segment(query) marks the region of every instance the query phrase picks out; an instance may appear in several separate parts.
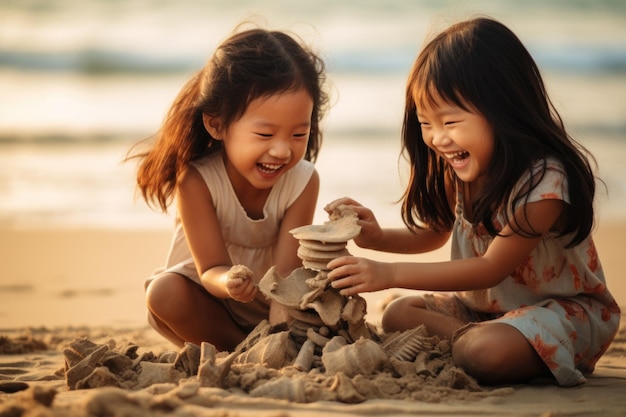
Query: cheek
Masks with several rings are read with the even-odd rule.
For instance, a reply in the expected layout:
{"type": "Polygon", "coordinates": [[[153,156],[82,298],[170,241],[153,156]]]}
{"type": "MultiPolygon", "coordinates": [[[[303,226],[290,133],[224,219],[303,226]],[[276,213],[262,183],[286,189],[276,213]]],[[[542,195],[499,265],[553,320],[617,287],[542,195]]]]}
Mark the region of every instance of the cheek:
{"type": "Polygon", "coordinates": [[[486,135],[487,139],[486,140],[485,153],[489,158],[490,159],[492,158],[495,152],[495,139],[492,131],[489,128],[486,135]]]}
{"type": "Polygon", "coordinates": [[[482,160],[483,165],[487,166],[491,165],[491,163],[495,153],[494,144],[492,140],[490,140],[485,146],[480,153],[480,156],[482,160]]]}
{"type": "Polygon", "coordinates": [[[302,159],[304,156],[306,152],[308,145],[308,141],[304,140],[302,140],[291,144],[291,150],[293,157],[294,161],[298,161],[302,159]]]}

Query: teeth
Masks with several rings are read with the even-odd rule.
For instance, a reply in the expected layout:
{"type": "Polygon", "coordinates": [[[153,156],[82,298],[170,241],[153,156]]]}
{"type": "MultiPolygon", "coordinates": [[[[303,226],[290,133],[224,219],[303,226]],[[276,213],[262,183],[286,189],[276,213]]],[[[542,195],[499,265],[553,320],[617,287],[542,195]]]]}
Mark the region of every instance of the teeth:
{"type": "Polygon", "coordinates": [[[283,166],[280,164],[270,164],[262,163],[260,164],[259,164],[262,169],[268,171],[275,171],[281,168],[283,166]]]}
{"type": "Polygon", "coordinates": [[[466,152],[460,151],[461,152],[449,153],[443,154],[449,159],[453,159],[461,157],[466,154],[466,152]]]}

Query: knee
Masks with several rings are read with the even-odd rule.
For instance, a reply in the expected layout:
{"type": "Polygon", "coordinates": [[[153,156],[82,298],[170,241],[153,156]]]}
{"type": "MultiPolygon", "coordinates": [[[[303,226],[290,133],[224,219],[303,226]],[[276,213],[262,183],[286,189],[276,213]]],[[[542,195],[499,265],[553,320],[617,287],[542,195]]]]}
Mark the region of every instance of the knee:
{"type": "Polygon", "coordinates": [[[165,314],[169,311],[175,310],[174,305],[180,305],[180,300],[184,300],[185,284],[186,278],[176,274],[170,274],[157,277],[147,284],[146,289],[146,304],[149,311],[159,316],[165,314]]]}
{"type": "Polygon", "coordinates": [[[455,364],[481,383],[488,384],[497,384],[505,381],[513,364],[514,359],[511,358],[501,340],[485,336],[480,334],[480,328],[475,328],[469,330],[458,338],[454,343],[452,347],[452,356],[455,364]]]}
{"type": "Polygon", "coordinates": [[[418,314],[416,310],[420,308],[424,308],[423,301],[417,297],[411,296],[398,298],[391,302],[385,309],[381,320],[381,324],[384,332],[388,333],[406,330],[415,326],[414,319],[418,314]]]}

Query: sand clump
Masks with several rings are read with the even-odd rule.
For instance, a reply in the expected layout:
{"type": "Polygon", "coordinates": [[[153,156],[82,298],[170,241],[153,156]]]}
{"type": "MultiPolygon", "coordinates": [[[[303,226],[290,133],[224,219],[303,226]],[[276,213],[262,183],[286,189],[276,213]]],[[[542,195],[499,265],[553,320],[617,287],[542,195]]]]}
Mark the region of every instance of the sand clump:
{"type": "MultiPolygon", "coordinates": [[[[64,365],[63,374],[68,390],[97,389],[98,393],[89,397],[89,408],[104,409],[115,402],[142,409],[163,407],[171,411],[190,403],[209,407],[215,396],[222,398],[230,395],[272,399],[298,403],[329,401],[354,404],[373,399],[399,399],[438,402],[448,397],[460,400],[483,398],[490,395],[510,393],[508,389],[486,390],[452,362],[450,342],[428,335],[423,327],[385,335],[364,319],[368,308],[361,296],[345,297],[331,287],[327,278],[326,264],[335,257],[347,254],[346,243],[360,232],[355,212],[342,208],[323,225],[309,225],[291,231],[306,250],[300,251],[304,266],[283,279],[272,267],[259,283],[259,291],[286,308],[292,320],[273,326],[266,321],[261,322],[233,352],[217,352],[213,345],[203,342],[201,346],[188,343],[178,352],[166,351],[158,355],[151,352],[140,352],[139,346],[132,343],[116,344],[113,340],[98,344],[86,338],[76,338],[63,349],[64,365]]],[[[22,393],[21,400],[46,408],[50,394],[35,393],[30,389],[22,393]]]]}

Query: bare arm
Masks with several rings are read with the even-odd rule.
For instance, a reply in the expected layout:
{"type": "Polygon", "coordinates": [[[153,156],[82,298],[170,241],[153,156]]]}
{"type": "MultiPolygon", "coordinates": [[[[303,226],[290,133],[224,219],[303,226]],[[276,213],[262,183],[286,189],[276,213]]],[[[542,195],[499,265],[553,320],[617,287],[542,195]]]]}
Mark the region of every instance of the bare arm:
{"type": "Polygon", "coordinates": [[[308,183],[301,194],[296,200],[287,210],[284,216],[280,227],[277,244],[275,250],[275,264],[278,272],[281,276],[285,277],[295,269],[302,266],[301,260],[297,257],[298,241],[289,232],[291,229],[312,223],[316,206],[320,183],[318,172],[314,171],[308,183]]]}
{"type": "Polygon", "coordinates": [[[177,207],[193,258],[203,286],[209,292],[219,298],[235,298],[242,301],[249,301],[255,297],[257,290],[253,282],[240,282],[243,286],[236,287],[237,282],[232,282],[227,287],[229,272],[233,263],[227,251],[210,193],[199,173],[193,168],[189,168],[182,177],[177,188],[177,207]]]}
{"type": "MultiPolygon", "coordinates": [[[[481,257],[434,263],[382,263],[354,257],[343,257],[332,261],[328,266],[334,269],[329,273],[329,278],[333,280],[333,286],[341,288],[344,295],[351,295],[361,292],[375,291],[388,288],[404,288],[439,291],[457,291],[489,288],[501,282],[516,269],[539,243],[541,237],[530,238],[518,235],[508,225],[502,232],[502,236],[497,236],[492,242],[485,254],[481,257]]],[[[544,200],[527,205],[528,220],[527,222],[521,210],[516,213],[515,221],[527,230],[533,230],[542,235],[553,229],[564,209],[564,203],[559,200],[544,200]]]]}
{"type": "Polygon", "coordinates": [[[361,233],[354,240],[358,246],[369,249],[393,253],[397,253],[410,254],[428,252],[439,248],[445,244],[450,236],[450,232],[439,233],[429,229],[419,229],[411,230],[404,228],[385,229],[380,226],[372,211],[354,200],[350,198],[342,198],[329,203],[324,209],[330,213],[340,205],[346,205],[352,208],[357,214],[359,219],[357,224],[361,226],[361,233]]]}
{"type": "Polygon", "coordinates": [[[435,250],[443,246],[448,240],[450,236],[450,232],[439,233],[429,229],[417,229],[413,231],[406,228],[396,228],[392,229],[383,229],[383,234],[379,245],[368,248],[391,253],[408,254],[414,254],[428,252],[435,250]]]}

